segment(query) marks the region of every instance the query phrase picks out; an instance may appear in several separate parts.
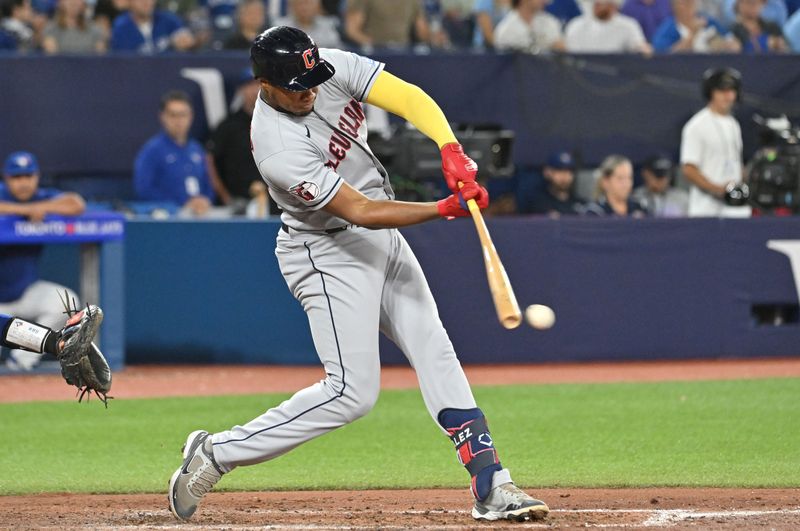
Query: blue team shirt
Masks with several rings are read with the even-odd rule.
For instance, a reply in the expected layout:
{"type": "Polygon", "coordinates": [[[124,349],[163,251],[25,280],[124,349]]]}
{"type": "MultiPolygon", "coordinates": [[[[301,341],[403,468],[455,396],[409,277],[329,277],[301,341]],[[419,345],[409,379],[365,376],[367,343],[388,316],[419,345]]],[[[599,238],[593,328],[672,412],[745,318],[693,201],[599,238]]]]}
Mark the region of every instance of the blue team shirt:
{"type": "Polygon", "coordinates": [[[142,200],[153,201],[170,201],[180,207],[193,196],[204,195],[213,201],[214,195],[207,169],[204,149],[199,143],[190,139],[183,147],[177,144],[163,131],[146,142],[136,157],[134,168],[134,184],[137,197],[142,200]]]}
{"type": "Polygon", "coordinates": [[[0,29],[0,50],[16,50],[18,46],[15,38],[4,30],[0,29]]]}
{"type": "Polygon", "coordinates": [[[145,39],[129,12],[122,13],[114,20],[110,45],[112,51],[133,51],[146,54],[152,54],[166,51],[171,48],[171,35],[183,27],[183,23],[179,17],[170,12],[156,10],[153,16],[152,23],[152,33],[151,38],[145,39]]]}
{"type": "Polygon", "coordinates": [[[553,0],[548,2],[545,8],[546,11],[556,17],[561,22],[562,26],[574,18],[579,16],[583,13],[575,0],[553,0]]]}
{"type": "Polygon", "coordinates": [[[235,25],[234,18],[236,9],[240,0],[201,0],[199,5],[204,5],[208,10],[209,16],[215,28],[221,30],[233,30],[235,25]]]}
{"type": "MultiPolygon", "coordinates": [[[[2,247],[0,254],[0,302],[6,303],[18,300],[29,286],[39,279],[39,258],[44,246],[38,245],[11,245],[2,247]]],[[[40,188],[28,202],[35,202],[54,198],[63,192],[53,189],[44,189],[40,188]]],[[[4,185],[0,185],[0,201],[20,203],[17,199],[10,194],[4,185]]]]}
{"type": "MultiPolygon", "coordinates": [[[[760,18],[777,24],[781,27],[786,23],[788,16],[787,4],[785,0],[766,0],[760,15],[760,18]]],[[[731,28],[736,22],[736,15],[735,8],[736,0],[725,0],[722,16],[722,23],[731,28]]]]}
{"type": "Polygon", "coordinates": [[[800,53],[800,11],[798,11],[788,20],[784,28],[784,35],[792,50],[797,53],[800,53]]]}
{"type": "MultiPolygon", "coordinates": [[[[664,21],[655,32],[652,39],[652,45],[655,51],[659,53],[667,53],[675,43],[677,43],[681,38],[676,19],[672,15],[664,21]]],[[[728,34],[728,30],[723,27],[719,22],[712,18],[705,16],[708,27],[714,27],[718,34],[723,36],[728,34]]]]}

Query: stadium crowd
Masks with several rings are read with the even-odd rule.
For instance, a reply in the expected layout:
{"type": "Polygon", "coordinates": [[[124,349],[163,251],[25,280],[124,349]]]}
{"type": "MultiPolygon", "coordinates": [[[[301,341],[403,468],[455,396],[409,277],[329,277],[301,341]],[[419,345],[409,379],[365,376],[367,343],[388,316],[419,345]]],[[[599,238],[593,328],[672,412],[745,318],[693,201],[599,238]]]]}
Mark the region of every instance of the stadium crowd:
{"type": "MultiPolygon", "coordinates": [[[[386,48],[427,54],[432,50],[509,50],[526,53],[634,53],[646,55],[673,53],[781,53],[800,50],[800,0],[474,0],[0,0],[3,18],[0,24],[0,46],[26,53],[102,53],[116,51],[144,54],[217,50],[247,50],[257,34],[270,25],[289,25],[306,30],[323,47],[345,47],[365,53],[386,48]]],[[[741,182],[743,175],[741,129],[730,113],[740,91],[741,79],[724,79],[705,97],[711,109],[715,95],[728,100],[713,112],[701,111],[684,127],[679,162],[662,153],[652,153],[640,167],[622,155],[610,154],[597,169],[582,169],[569,149],[557,151],[532,172],[518,171],[513,179],[490,189],[494,200],[489,215],[512,214],[677,217],[691,215],[724,215],[725,184],[741,182]],[[727,145],[699,147],[722,129],[727,145]],[[710,150],[719,152],[719,160],[704,160],[710,150]],[[512,181],[512,191],[502,188],[512,181]]],[[[178,91],[165,94],[157,111],[162,130],[142,146],[132,166],[132,181],[137,201],[172,205],[167,213],[195,217],[241,215],[260,218],[277,212],[249,152],[249,124],[260,86],[247,71],[242,76],[236,99],[241,104],[201,143],[188,136],[194,115],[191,97],[178,91]]]]}
{"type": "Polygon", "coordinates": [[[385,48],[427,53],[433,50],[510,50],[528,53],[566,52],[583,53],[769,53],[800,52],[800,0],[0,0],[0,50],[15,50],[19,53],[47,53],[94,54],[117,51],[147,54],[247,48],[257,33],[273,25],[291,25],[305,30],[323,47],[345,47],[365,52],[385,48]]]}

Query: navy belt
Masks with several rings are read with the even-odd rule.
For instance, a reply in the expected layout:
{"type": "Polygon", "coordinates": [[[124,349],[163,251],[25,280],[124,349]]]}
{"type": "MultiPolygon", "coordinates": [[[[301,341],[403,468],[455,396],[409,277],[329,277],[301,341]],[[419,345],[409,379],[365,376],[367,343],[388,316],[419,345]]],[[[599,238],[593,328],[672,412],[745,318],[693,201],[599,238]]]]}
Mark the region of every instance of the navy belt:
{"type": "MultiPolygon", "coordinates": [[[[352,225],[347,225],[343,226],[330,229],[320,230],[307,230],[297,229],[291,228],[298,232],[322,232],[329,235],[337,233],[348,229],[352,225]]],[[[289,227],[285,223],[281,223],[281,230],[289,234],[289,227]]]]}

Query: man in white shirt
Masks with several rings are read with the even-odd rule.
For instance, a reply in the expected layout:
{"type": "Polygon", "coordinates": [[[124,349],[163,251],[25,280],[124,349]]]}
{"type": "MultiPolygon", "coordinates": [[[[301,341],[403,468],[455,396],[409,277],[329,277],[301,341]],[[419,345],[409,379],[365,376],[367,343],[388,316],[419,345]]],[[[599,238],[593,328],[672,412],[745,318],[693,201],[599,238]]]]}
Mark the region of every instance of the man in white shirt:
{"type": "Polygon", "coordinates": [[[321,0],[290,0],[288,4],[289,10],[289,15],[275,19],[274,26],[288,26],[301,29],[312,37],[318,46],[326,48],[337,48],[342,46],[337,26],[338,22],[336,17],[322,15],[321,0]]]}
{"type": "Polygon", "coordinates": [[[726,187],[740,184],[743,176],[742,136],[739,124],[731,113],[741,91],[741,74],[730,67],[705,71],[702,88],[703,94],[708,104],[688,121],[682,130],[681,151],[681,161],[683,174],[691,184],[688,216],[693,217],[750,217],[751,209],[747,206],[730,206],[725,203],[726,187]]]}
{"type": "Polygon", "coordinates": [[[564,51],[565,49],[560,22],[552,15],[543,10],[547,0],[512,0],[513,9],[500,21],[495,29],[495,47],[499,50],[514,50],[529,53],[538,53],[551,50],[564,51]]]}
{"type": "Polygon", "coordinates": [[[648,43],[639,24],[635,19],[619,13],[619,0],[594,0],[592,11],[575,18],[567,24],[565,34],[566,50],[572,53],[642,53],[648,55],[652,53],[652,49],[648,43]]]}

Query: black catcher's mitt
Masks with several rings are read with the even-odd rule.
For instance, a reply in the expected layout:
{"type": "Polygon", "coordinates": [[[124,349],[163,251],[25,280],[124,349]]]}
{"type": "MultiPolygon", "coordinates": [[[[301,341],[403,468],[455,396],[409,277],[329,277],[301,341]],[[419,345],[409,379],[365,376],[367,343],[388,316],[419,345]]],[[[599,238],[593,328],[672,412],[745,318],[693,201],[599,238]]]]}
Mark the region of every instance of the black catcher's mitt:
{"type": "Polygon", "coordinates": [[[114,398],[109,396],[112,380],[112,373],[106,360],[98,348],[92,342],[103,320],[103,311],[99,306],[89,305],[82,309],[76,308],[75,301],[71,302],[67,299],[62,299],[68,319],[64,327],[58,331],[57,352],[56,356],[61,365],[62,375],[68,384],[78,387],[79,403],[84,396],[90,397],[93,390],[107,408],[109,398],[114,398]]]}

